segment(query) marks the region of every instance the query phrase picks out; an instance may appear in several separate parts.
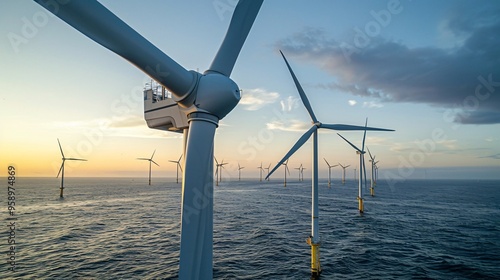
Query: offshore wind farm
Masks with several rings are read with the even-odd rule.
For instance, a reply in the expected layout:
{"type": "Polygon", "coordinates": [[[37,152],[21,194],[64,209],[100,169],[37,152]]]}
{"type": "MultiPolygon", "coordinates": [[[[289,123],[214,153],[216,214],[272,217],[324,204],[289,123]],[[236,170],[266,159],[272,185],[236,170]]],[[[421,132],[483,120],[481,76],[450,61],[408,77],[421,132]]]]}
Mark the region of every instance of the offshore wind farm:
{"type": "Polygon", "coordinates": [[[500,248],[498,240],[499,178],[500,99],[497,95],[499,68],[490,61],[496,61],[499,25],[499,3],[486,1],[479,5],[472,1],[432,3],[428,2],[372,1],[368,3],[327,1],[275,3],[261,0],[137,3],[91,1],[11,1],[1,10],[0,43],[2,93],[0,99],[4,118],[0,140],[0,164],[6,170],[7,195],[0,198],[6,210],[5,249],[8,269],[0,272],[1,279],[125,278],[130,279],[329,279],[498,278],[497,252],[500,248]]]}

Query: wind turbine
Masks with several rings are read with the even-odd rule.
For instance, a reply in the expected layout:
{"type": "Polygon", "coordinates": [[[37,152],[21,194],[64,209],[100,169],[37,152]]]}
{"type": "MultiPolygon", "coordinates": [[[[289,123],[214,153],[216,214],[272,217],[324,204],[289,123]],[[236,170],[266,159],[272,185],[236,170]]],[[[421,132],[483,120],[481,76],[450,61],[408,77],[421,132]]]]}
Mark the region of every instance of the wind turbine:
{"type": "Polygon", "coordinates": [[[321,271],[319,255],[319,250],[320,242],[319,233],[318,212],[319,212],[318,203],[318,129],[345,130],[373,130],[386,131],[386,129],[375,128],[351,125],[339,124],[324,124],[318,121],[314,113],[306,95],[283,53],[280,50],[280,52],[293,79],[303,103],[311,118],[312,124],[311,128],[303,134],[291,149],[273,169],[268,176],[269,176],[309,139],[313,135],[313,144],[312,176],[312,209],[311,213],[312,225],[311,234],[308,243],[311,247],[311,273],[314,278],[320,275],[321,271]]]}
{"type": "Polygon", "coordinates": [[[299,180],[300,182],[301,180],[301,174],[302,168],[302,164],[297,168],[293,168],[297,170],[298,170],[299,180]]]}
{"type": "Polygon", "coordinates": [[[285,162],[281,164],[285,166],[284,173],[284,187],[286,187],[287,181],[287,171],[290,176],[290,172],[288,166],[288,160],[287,158],[286,162],[285,162]]]}
{"type": "Polygon", "coordinates": [[[300,174],[301,172],[302,181],[304,181],[304,177],[303,172],[306,168],[305,167],[301,167],[300,174]]]}
{"type": "Polygon", "coordinates": [[[342,168],[343,169],[342,178],[342,183],[344,186],[345,182],[345,174],[346,170],[350,165],[343,166],[343,165],[339,163],[339,164],[342,168]]]}
{"type": "Polygon", "coordinates": [[[216,170],[215,174],[216,180],[216,186],[218,186],[218,183],[221,182],[222,178],[222,169],[224,165],[228,164],[229,163],[224,163],[224,161],[223,159],[221,163],[218,163],[217,159],[214,156],[214,158],[216,162],[216,170]]]}
{"type": "Polygon", "coordinates": [[[376,156],[372,156],[372,155],[368,147],[367,148],[370,158],[369,162],[371,163],[371,177],[370,184],[371,182],[370,189],[370,194],[373,198],[374,194],[374,186],[376,185],[375,176],[375,172],[376,164],[379,162],[374,160],[376,156]]]}
{"type": "Polygon", "coordinates": [[[324,157],[324,160],[326,163],[328,167],[328,172],[329,176],[328,183],[329,188],[331,185],[331,168],[338,166],[339,165],[333,165],[333,166],[329,164],[329,163],[324,157]]]}
{"type": "MultiPolygon", "coordinates": [[[[80,1],[68,1],[55,7],[53,2],[42,0],[35,0],[40,5],[91,39],[127,60],[170,91],[172,97],[165,101],[170,106],[160,106],[153,110],[145,110],[145,117],[149,127],[167,131],[184,132],[184,154],[185,164],[182,191],[180,256],[179,263],[179,279],[213,279],[213,149],[215,132],[219,122],[236,106],[240,99],[240,90],[230,76],[238,56],[262,4],[263,0],[241,0],[236,6],[227,32],[217,53],[208,70],[202,74],[195,71],[188,71],[125,23],[96,0],[80,1]],[[202,194],[202,202],[200,206],[200,194],[202,194]]],[[[177,32],[182,33],[182,24],[176,24],[177,32]]]]}
{"type": "Polygon", "coordinates": [[[238,169],[239,177],[239,181],[241,181],[241,169],[245,168],[243,167],[241,167],[238,162],[238,169]]]}
{"type": "Polygon", "coordinates": [[[182,173],[182,167],[180,163],[181,159],[183,155],[181,154],[180,158],[177,161],[169,160],[169,162],[176,163],[177,167],[176,165],[176,183],[179,183],[179,169],[180,169],[182,173]]]}
{"type": "Polygon", "coordinates": [[[153,163],[157,165],[158,166],[159,166],[153,159],[154,155],[156,150],[155,149],[151,157],[152,158],[137,158],[137,160],[145,160],[149,161],[149,185],[151,185],[151,163],[153,163]]]}
{"type": "MultiPolygon", "coordinates": [[[[364,154],[366,153],[365,148],[366,129],[363,135],[362,145],[360,149],[345,138],[341,135],[337,133],[337,134],[356,150],[356,154],[358,154],[360,159],[359,160],[359,166],[358,195],[357,200],[358,198],[358,209],[360,213],[364,213],[363,196],[362,188],[363,184],[363,178],[364,178],[364,183],[366,187],[366,169],[364,159],[364,154]],[[363,177],[363,173],[364,173],[364,177],[363,177]]],[[[367,119],[366,118],[365,126],[366,128],[367,123],[367,119]]]]}
{"type": "Polygon", "coordinates": [[[81,161],[87,161],[86,159],[70,158],[66,158],[64,155],[59,139],[57,139],[61,153],[62,157],[62,163],[56,178],[58,178],[61,173],[61,179],[60,194],[60,198],[63,198],[64,182],[64,176],[65,162],[66,160],[81,161]]]}
{"type": "Polygon", "coordinates": [[[259,180],[261,183],[262,179],[262,174],[263,170],[264,170],[262,166],[262,161],[261,164],[259,167],[257,167],[260,171],[260,180],[259,180]]]}

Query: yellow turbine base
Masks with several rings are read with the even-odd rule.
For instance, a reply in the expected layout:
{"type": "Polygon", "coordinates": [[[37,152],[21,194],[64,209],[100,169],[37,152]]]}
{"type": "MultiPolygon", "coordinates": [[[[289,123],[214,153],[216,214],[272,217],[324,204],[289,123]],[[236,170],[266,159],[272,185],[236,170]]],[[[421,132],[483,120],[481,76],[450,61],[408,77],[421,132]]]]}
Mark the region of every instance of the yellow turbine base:
{"type": "Polygon", "coordinates": [[[374,188],[370,188],[370,193],[373,198],[374,195],[374,188]]]}
{"type": "Polygon", "coordinates": [[[64,197],[63,196],[63,189],[65,188],[60,188],[60,198],[64,197]]]}
{"type": "Polygon", "coordinates": [[[358,201],[358,208],[360,213],[363,213],[364,211],[363,199],[359,197],[357,197],[358,201]]]}
{"type": "Polygon", "coordinates": [[[311,238],[307,238],[307,242],[311,247],[311,273],[312,279],[315,279],[319,277],[321,273],[320,258],[320,253],[319,246],[320,248],[320,243],[315,243],[317,244],[312,243],[312,242],[311,238]]]}

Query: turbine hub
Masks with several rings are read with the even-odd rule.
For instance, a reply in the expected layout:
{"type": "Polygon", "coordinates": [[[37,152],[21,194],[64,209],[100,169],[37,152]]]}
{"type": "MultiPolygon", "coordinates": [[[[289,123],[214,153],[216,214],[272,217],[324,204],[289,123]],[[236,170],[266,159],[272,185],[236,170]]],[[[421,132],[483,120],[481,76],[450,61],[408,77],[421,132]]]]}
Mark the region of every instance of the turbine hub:
{"type": "Polygon", "coordinates": [[[241,97],[239,89],[235,82],[228,77],[218,73],[210,73],[201,76],[199,81],[195,103],[196,107],[216,116],[221,119],[227,115],[238,103],[241,97]]]}

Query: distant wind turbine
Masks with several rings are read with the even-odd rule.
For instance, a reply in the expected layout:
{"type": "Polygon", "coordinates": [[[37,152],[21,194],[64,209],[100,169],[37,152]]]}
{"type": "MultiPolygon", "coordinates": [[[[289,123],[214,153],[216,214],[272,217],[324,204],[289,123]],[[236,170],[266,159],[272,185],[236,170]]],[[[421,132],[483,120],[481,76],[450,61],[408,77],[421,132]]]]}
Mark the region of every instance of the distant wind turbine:
{"type": "Polygon", "coordinates": [[[288,160],[285,160],[287,161],[281,164],[285,166],[284,173],[284,187],[286,187],[287,183],[287,171],[290,176],[290,172],[288,166],[288,160]]]}
{"type": "Polygon", "coordinates": [[[262,161],[261,164],[259,167],[257,167],[260,171],[260,180],[259,180],[261,183],[262,179],[262,174],[263,170],[264,170],[262,166],[262,161]]]}
{"type": "Polygon", "coordinates": [[[229,163],[224,163],[224,161],[223,159],[221,163],[218,163],[217,159],[214,156],[214,158],[216,162],[216,170],[215,174],[216,180],[216,186],[218,186],[218,183],[222,181],[222,169],[224,165],[228,164],[229,163]]]}
{"type": "Polygon", "coordinates": [[[338,166],[339,165],[333,165],[333,166],[329,164],[329,163],[324,157],[324,160],[326,163],[328,167],[328,172],[329,176],[328,183],[329,188],[331,185],[331,168],[338,166]]]}
{"type": "Polygon", "coordinates": [[[339,163],[339,164],[342,168],[343,169],[342,178],[342,183],[344,186],[345,182],[345,173],[347,168],[351,166],[349,165],[343,166],[343,165],[339,163]]]}
{"type": "Polygon", "coordinates": [[[371,178],[370,183],[371,181],[370,190],[370,194],[373,198],[374,194],[374,186],[376,185],[375,176],[375,171],[376,165],[378,162],[379,161],[375,161],[375,154],[373,157],[368,147],[367,148],[370,158],[369,162],[371,163],[371,178]]]}
{"type": "Polygon", "coordinates": [[[299,181],[303,181],[301,179],[302,165],[303,167],[302,163],[298,168],[294,168],[294,169],[298,170],[298,174],[299,176],[298,177],[299,181]]]}
{"type": "Polygon", "coordinates": [[[177,161],[169,160],[169,162],[176,163],[177,167],[176,165],[176,183],[179,183],[179,169],[180,169],[182,173],[182,167],[180,163],[181,161],[181,159],[183,155],[181,154],[180,158],[177,161]]]}
{"type": "Polygon", "coordinates": [[[374,130],[385,131],[386,129],[375,128],[341,124],[324,124],[318,121],[314,113],[307,97],[303,89],[290,66],[283,53],[280,51],[283,58],[295,84],[303,104],[311,117],[312,125],[310,129],[304,133],[290,150],[273,169],[268,176],[269,176],[307,141],[312,135],[313,139],[312,143],[313,147],[312,151],[313,155],[312,166],[312,209],[311,213],[312,225],[311,234],[308,243],[311,247],[311,273],[313,277],[319,276],[321,272],[319,253],[320,240],[319,235],[319,227],[318,215],[319,210],[318,205],[318,129],[345,130],[374,130]]]}
{"type": "Polygon", "coordinates": [[[66,160],[81,161],[87,161],[86,159],[70,158],[66,158],[64,155],[59,139],[57,139],[61,153],[62,157],[62,163],[56,178],[58,178],[61,173],[61,179],[60,194],[60,198],[63,198],[64,182],[64,176],[65,162],[66,160]]]}
{"type": "MultiPolygon", "coordinates": [[[[350,142],[345,138],[341,135],[337,133],[344,140],[355,149],[360,158],[359,176],[358,191],[358,209],[360,213],[364,213],[363,196],[362,189],[363,183],[363,179],[366,187],[366,171],[364,159],[364,154],[366,153],[365,148],[366,131],[365,129],[363,136],[362,144],[362,148],[360,149],[350,142]],[[363,177],[363,173],[364,175],[364,180],[363,177]]],[[[365,127],[367,127],[367,118],[365,122],[365,127]]]]}
{"type": "Polygon", "coordinates": [[[241,169],[245,168],[243,166],[242,168],[238,162],[238,169],[239,177],[239,181],[241,181],[241,169]]]}
{"type": "Polygon", "coordinates": [[[145,160],[149,161],[149,185],[151,185],[151,163],[153,163],[157,165],[158,166],[159,166],[153,159],[154,155],[156,150],[155,149],[151,157],[152,158],[137,158],[137,160],[145,160]]]}

